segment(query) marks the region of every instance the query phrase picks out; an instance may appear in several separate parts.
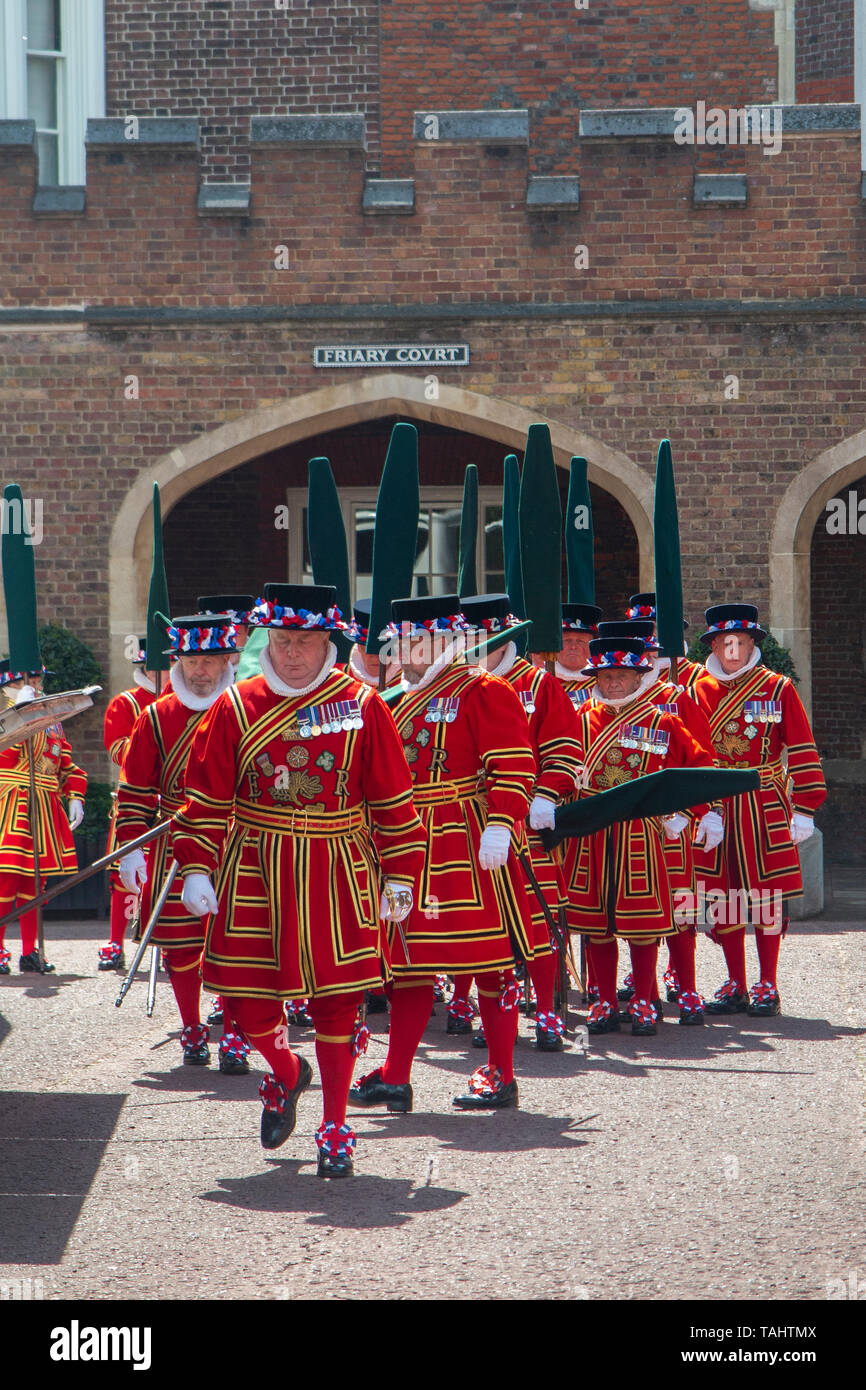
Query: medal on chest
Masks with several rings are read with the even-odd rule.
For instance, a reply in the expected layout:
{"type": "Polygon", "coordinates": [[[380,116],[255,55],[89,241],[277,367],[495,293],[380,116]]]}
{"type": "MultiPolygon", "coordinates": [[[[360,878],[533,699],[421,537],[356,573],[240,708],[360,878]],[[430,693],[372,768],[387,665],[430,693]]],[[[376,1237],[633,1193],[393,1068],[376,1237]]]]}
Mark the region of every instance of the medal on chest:
{"type": "Polygon", "coordinates": [[[434,724],[443,722],[452,723],[456,720],[460,702],[459,697],[440,697],[429,700],[424,717],[425,723],[434,724]]]}
{"type": "Polygon", "coordinates": [[[568,697],[575,708],[578,708],[590,699],[590,687],[579,688],[567,692],[568,697]]]}
{"type": "Polygon", "coordinates": [[[746,702],[744,709],[744,719],[747,725],[774,723],[780,723],[782,718],[782,709],[781,702],[766,700],[746,702]]]}
{"type": "Polygon", "coordinates": [[[531,716],[535,711],[535,704],[533,692],[530,690],[522,690],[518,692],[524,711],[527,716],[531,716]]]}
{"type": "Polygon", "coordinates": [[[663,757],[667,756],[670,740],[670,734],[666,730],[654,729],[639,725],[625,724],[620,729],[619,743],[622,748],[633,749],[663,757]]]}

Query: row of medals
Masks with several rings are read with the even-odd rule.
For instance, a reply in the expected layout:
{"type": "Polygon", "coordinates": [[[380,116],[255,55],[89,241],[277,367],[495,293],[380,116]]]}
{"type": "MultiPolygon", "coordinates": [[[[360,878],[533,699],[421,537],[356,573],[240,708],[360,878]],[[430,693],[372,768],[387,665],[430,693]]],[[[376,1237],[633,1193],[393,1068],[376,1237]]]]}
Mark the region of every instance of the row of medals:
{"type": "Polygon", "coordinates": [[[361,729],[363,725],[363,719],[360,715],[352,718],[348,717],[341,719],[336,719],[319,724],[305,723],[300,723],[299,728],[300,735],[304,738],[317,737],[323,734],[337,733],[342,731],[347,732],[361,729]]]}

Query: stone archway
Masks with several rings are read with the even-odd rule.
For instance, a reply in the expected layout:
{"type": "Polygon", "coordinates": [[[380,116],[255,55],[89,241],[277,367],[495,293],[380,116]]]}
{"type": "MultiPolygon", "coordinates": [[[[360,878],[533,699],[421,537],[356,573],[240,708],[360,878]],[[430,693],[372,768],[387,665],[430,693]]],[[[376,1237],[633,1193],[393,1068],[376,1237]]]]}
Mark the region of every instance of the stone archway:
{"type": "MultiPolygon", "coordinates": [[[[151,504],[153,483],[160,487],[164,517],[184,495],[208,481],[268,451],[305,438],[384,415],[398,415],[470,431],[499,442],[508,450],[522,452],[530,423],[548,423],[557,464],[566,469],[573,454],[587,457],[590,479],[619,501],[635,529],[639,550],[641,587],[652,587],[652,510],[653,480],[626,455],[577,430],[502,399],[450,386],[440,386],[437,400],[426,400],[424,379],[386,372],[313,391],[246,414],[171,451],[139,475],[119,510],[112,529],[109,552],[110,631],[113,638],[140,630],[146,601],[152,539],[151,504]]],[[[119,654],[123,643],[112,641],[111,689],[121,689],[128,673],[119,654]]]]}
{"type": "Polygon", "coordinates": [[[772,536],[770,559],[770,626],[776,639],[790,650],[801,679],[800,692],[806,706],[811,714],[811,679],[812,675],[810,558],[813,528],[828,500],[847,484],[861,477],[866,467],[866,433],[865,429],[823,452],[792,480],[778,508],[772,536]]]}

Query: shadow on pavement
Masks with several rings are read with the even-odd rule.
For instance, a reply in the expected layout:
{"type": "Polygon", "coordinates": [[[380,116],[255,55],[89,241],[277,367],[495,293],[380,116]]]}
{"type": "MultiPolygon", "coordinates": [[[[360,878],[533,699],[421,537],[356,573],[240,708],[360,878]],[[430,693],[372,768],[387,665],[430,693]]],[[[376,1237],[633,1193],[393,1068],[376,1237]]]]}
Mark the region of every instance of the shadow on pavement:
{"type": "Polygon", "coordinates": [[[414,1183],[404,1178],[387,1179],[361,1171],[361,1163],[375,1164],[375,1156],[372,1143],[357,1164],[355,1177],[342,1181],[323,1181],[316,1177],[314,1163],[301,1163],[297,1159],[269,1162],[268,1171],[243,1178],[219,1178],[220,1190],[200,1193],[200,1200],[229,1205],[238,1209],[281,1213],[308,1214],[308,1224],[335,1228],[362,1230],[403,1226],[420,1214],[446,1210],[457,1205],[469,1193],[414,1183]]]}
{"type": "Polygon", "coordinates": [[[59,1264],[116,1124],[126,1096],[119,1094],[102,1094],[0,1092],[0,1264],[59,1264]]]}
{"type": "Polygon", "coordinates": [[[0,990],[12,988],[24,990],[29,998],[52,998],[57,996],[62,988],[89,977],[76,974],[61,974],[41,975],[34,973],[26,973],[3,978],[0,990]]]}
{"type": "Polygon", "coordinates": [[[588,1123],[588,1119],[576,1119],[572,1116],[551,1117],[524,1109],[467,1113],[424,1112],[417,1109],[409,1115],[389,1115],[384,1111],[354,1109],[349,1105],[349,1124],[357,1125],[362,1118],[379,1123],[374,1139],[428,1136],[437,1140],[446,1148],[455,1151],[482,1153],[508,1153],[524,1151],[572,1149],[584,1146],[587,1141],[580,1136],[598,1131],[578,1127],[588,1123]]]}

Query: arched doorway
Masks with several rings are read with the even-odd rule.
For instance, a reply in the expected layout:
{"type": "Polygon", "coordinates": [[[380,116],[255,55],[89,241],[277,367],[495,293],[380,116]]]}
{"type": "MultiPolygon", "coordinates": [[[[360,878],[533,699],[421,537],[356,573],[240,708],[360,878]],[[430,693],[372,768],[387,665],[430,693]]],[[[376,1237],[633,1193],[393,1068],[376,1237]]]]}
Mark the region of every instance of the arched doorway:
{"type": "MultiPolygon", "coordinates": [[[[160,486],[166,528],[170,527],[171,513],[188,493],[251,462],[300,442],[304,468],[299,486],[306,485],[306,460],[318,451],[311,443],[325,434],[385,418],[397,418],[446,427],[496,444],[501,469],[501,456],[510,451],[522,453],[529,425],[545,417],[506,401],[453,387],[440,386],[436,401],[426,399],[424,379],[385,372],[316,391],[247,414],[168,453],[139,475],[119,511],[112,530],[110,546],[111,677],[112,688],[121,688],[127,676],[121,638],[140,629],[145,610],[151,548],[151,495],[154,482],[160,486]]],[[[637,585],[648,588],[652,582],[652,478],[622,453],[581,432],[548,419],[556,463],[565,470],[572,455],[581,453],[588,459],[590,480],[618,503],[634,534],[638,558],[637,585]]]]}
{"type": "MultiPolygon", "coordinates": [[[[396,415],[355,424],[275,449],[195,489],[175,506],[164,525],[166,566],[176,611],[193,611],[197,594],[231,589],[257,591],[265,579],[310,580],[305,534],[308,459],[321,454],[330,460],[343,503],[354,595],[366,596],[370,589],[373,517],[377,487],[396,415]],[[288,510],[288,528],[275,526],[275,518],[283,521],[288,510]]],[[[421,494],[421,531],[430,537],[426,547],[420,538],[416,586],[426,584],[429,592],[455,588],[461,498],[465,468],[471,461],[479,470],[478,586],[497,591],[504,586],[500,517],[504,450],[501,444],[473,433],[419,420],[419,471],[421,494]]],[[[598,485],[591,485],[597,558],[598,601],[608,614],[621,612],[639,577],[637,533],[620,503],[598,485]]],[[[569,475],[561,471],[561,487],[564,509],[569,475]]]]}

